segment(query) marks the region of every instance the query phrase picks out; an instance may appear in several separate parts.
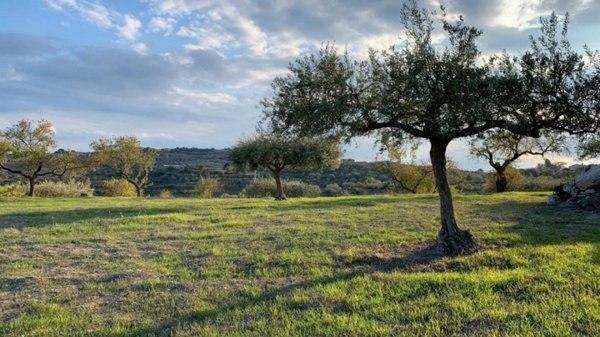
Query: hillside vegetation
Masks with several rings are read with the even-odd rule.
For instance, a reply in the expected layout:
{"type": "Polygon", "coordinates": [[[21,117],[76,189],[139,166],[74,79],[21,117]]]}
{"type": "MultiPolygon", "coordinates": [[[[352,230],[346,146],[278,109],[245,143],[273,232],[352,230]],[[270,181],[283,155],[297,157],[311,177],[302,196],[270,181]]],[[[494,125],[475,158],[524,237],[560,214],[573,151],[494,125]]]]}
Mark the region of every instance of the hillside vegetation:
{"type": "MultiPolygon", "coordinates": [[[[219,179],[222,185],[222,192],[232,195],[236,195],[256,177],[254,172],[239,172],[234,170],[229,159],[229,149],[174,148],[161,150],[155,167],[150,176],[151,185],[146,192],[150,195],[156,196],[163,190],[168,190],[177,196],[191,196],[201,176],[211,176],[219,179]]],[[[346,159],[341,162],[340,167],[335,169],[309,170],[291,169],[283,173],[285,179],[302,181],[310,184],[317,185],[323,189],[328,185],[334,184],[339,186],[346,192],[353,195],[380,194],[399,189],[386,172],[382,172],[380,163],[374,162],[364,162],[346,159]]],[[[583,170],[581,166],[562,167],[549,162],[549,161],[534,168],[520,170],[526,179],[524,189],[531,190],[550,190],[555,186],[573,179],[575,173],[583,170]]],[[[460,177],[451,177],[451,184],[459,186],[460,190],[469,193],[478,193],[483,191],[488,172],[480,171],[462,171],[460,177]]],[[[102,186],[102,181],[110,178],[111,174],[103,169],[90,174],[93,186],[101,196],[104,192],[102,186]]],[[[255,174],[259,177],[271,177],[271,173],[266,170],[260,170],[255,174]]]]}
{"type": "Polygon", "coordinates": [[[108,198],[48,199],[1,199],[0,218],[0,336],[424,336],[599,336],[600,332],[600,221],[598,215],[545,206],[546,193],[506,193],[494,195],[457,195],[456,210],[461,226],[470,229],[483,245],[475,254],[455,258],[440,257],[426,248],[439,229],[438,198],[433,195],[372,196],[305,199],[295,199],[283,203],[265,199],[220,199],[216,200],[108,198]]]}

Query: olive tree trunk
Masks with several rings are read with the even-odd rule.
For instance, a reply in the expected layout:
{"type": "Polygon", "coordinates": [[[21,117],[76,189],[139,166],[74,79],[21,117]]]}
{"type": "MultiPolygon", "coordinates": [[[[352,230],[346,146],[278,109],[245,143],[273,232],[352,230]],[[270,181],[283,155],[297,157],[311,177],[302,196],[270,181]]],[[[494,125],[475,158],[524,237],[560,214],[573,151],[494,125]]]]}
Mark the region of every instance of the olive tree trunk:
{"type": "Polygon", "coordinates": [[[451,254],[451,255],[464,253],[472,251],[475,247],[475,242],[473,237],[469,231],[461,230],[458,226],[455,219],[452,196],[447,177],[446,166],[446,151],[448,142],[431,140],[430,158],[440,202],[441,228],[438,234],[437,243],[445,254],[451,254]]]}
{"type": "Polygon", "coordinates": [[[278,200],[285,200],[287,199],[283,190],[283,188],[281,178],[281,170],[274,170],[273,172],[275,181],[276,183],[276,195],[275,199],[278,200]]]}
{"type": "Polygon", "coordinates": [[[128,177],[125,177],[125,178],[129,183],[133,185],[136,191],[136,196],[139,197],[143,197],[143,189],[137,182],[132,179],[128,177]]]}
{"type": "Polygon", "coordinates": [[[29,179],[28,177],[29,185],[28,196],[30,197],[34,197],[35,195],[35,177],[30,177],[29,179]]]}
{"type": "Polygon", "coordinates": [[[501,193],[506,191],[507,190],[508,182],[506,175],[505,169],[503,168],[496,168],[496,174],[497,172],[496,181],[496,192],[501,193]]]}

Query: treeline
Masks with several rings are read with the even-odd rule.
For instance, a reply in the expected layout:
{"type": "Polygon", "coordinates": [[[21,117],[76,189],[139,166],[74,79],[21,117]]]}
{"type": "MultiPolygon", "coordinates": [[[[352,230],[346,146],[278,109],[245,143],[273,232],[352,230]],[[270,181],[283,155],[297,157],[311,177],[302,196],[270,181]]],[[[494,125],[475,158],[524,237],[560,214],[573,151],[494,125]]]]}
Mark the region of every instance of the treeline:
{"type": "MultiPolygon", "coordinates": [[[[178,197],[198,196],[203,197],[237,196],[250,197],[275,197],[276,185],[269,170],[258,166],[251,170],[241,170],[233,165],[231,158],[232,149],[215,149],[181,148],[156,150],[146,149],[134,137],[124,137],[100,140],[92,143],[94,151],[81,153],[65,150],[51,151],[52,147],[56,147],[52,125],[46,121],[21,121],[2,132],[2,159],[0,167],[4,167],[0,195],[14,196],[31,194],[31,177],[34,181],[33,194],[46,197],[105,196],[133,196],[144,193],[149,196],[178,197]],[[118,161],[129,161],[123,166],[114,165],[118,161]],[[24,147],[17,144],[26,144],[28,139],[31,144],[24,147]]],[[[401,159],[392,157],[396,160],[375,162],[362,162],[349,159],[341,160],[338,166],[313,169],[299,168],[287,169],[283,177],[283,188],[288,196],[333,196],[393,193],[432,193],[436,190],[430,165],[404,164],[401,159]]],[[[567,167],[563,164],[546,161],[534,168],[518,170],[510,167],[506,170],[507,190],[518,191],[547,191],[564,182],[572,179],[578,170],[582,170],[584,166],[567,167]]],[[[455,192],[470,193],[486,193],[495,191],[497,175],[492,172],[459,170],[450,160],[448,172],[450,184],[455,192]]]]}

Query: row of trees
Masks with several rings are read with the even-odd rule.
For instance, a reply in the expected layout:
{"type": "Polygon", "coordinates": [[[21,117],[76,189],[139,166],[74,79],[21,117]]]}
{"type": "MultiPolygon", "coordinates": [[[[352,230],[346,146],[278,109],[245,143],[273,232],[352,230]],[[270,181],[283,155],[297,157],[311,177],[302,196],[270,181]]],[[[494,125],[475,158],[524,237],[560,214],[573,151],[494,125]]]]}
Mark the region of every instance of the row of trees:
{"type": "Polygon", "coordinates": [[[158,150],[143,148],[139,140],[134,137],[128,137],[102,138],[90,144],[92,151],[88,157],[71,150],[51,151],[57,146],[55,138],[55,130],[51,123],[45,120],[33,121],[24,119],[0,132],[0,169],[6,172],[18,175],[27,180],[29,185],[28,196],[35,197],[35,187],[39,180],[52,177],[57,178],[71,177],[81,175],[90,170],[104,168],[109,170],[135,187],[137,196],[143,196],[143,190],[150,184],[148,177],[158,155],[158,150]]]}

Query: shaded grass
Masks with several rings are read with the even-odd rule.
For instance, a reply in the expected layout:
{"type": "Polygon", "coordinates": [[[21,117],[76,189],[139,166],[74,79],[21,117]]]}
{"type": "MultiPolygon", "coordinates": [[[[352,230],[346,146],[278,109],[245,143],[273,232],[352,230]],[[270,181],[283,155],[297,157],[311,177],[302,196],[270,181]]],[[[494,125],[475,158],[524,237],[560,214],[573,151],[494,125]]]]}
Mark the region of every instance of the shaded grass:
{"type": "Polygon", "coordinates": [[[426,248],[437,232],[439,217],[435,195],[410,195],[304,199],[276,202],[269,200],[222,199],[218,200],[98,198],[74,199],[1,199],[0,219],[0,336],[411,336],[549,336],[600,336],[600,218],[595,214],[545,207],[543,193],[509,193],[500,195],[456,196],[456,211],[461,226],[470,229],[485,248],[469,256],[450,258],[437,256],[426,248]]]}

